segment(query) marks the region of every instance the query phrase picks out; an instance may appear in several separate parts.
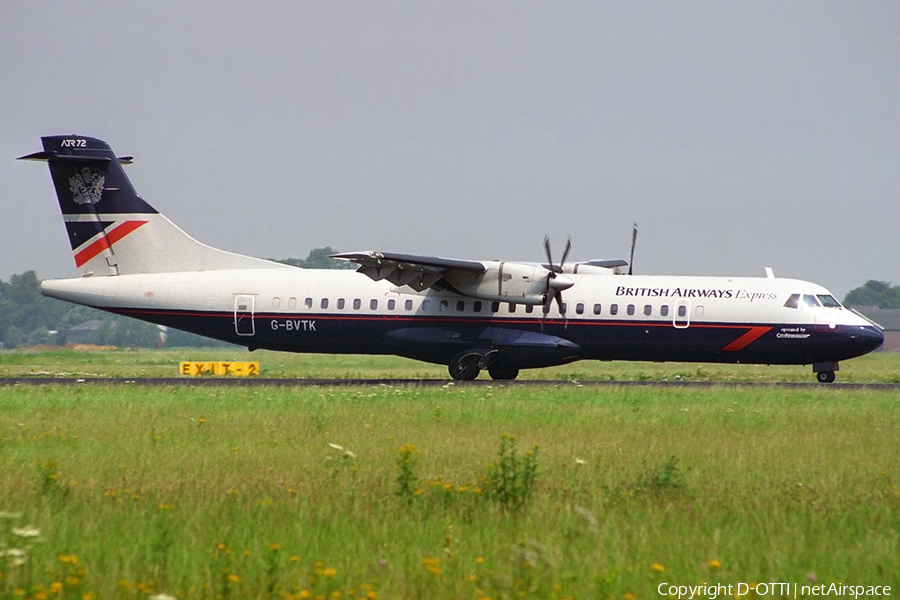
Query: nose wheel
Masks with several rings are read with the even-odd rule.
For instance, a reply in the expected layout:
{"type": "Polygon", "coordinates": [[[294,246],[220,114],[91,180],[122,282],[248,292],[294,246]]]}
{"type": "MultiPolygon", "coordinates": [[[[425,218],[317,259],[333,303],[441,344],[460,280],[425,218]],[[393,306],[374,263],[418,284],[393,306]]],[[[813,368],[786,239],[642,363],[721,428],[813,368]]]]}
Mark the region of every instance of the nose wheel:
{"type": "Polygon", "coordinates": [[[821,371],[816,374],[816,378],[819,383],[833,383],[836,378],[835,371],[821,371]]]}
{"type": "Polygon", "coordinates": [[[829,362],[813,363],[813,370],[819,383],[833,383],[836,378],[835,373],[839,368],[839,363],[836,361],[827,361],[829,362]]]}

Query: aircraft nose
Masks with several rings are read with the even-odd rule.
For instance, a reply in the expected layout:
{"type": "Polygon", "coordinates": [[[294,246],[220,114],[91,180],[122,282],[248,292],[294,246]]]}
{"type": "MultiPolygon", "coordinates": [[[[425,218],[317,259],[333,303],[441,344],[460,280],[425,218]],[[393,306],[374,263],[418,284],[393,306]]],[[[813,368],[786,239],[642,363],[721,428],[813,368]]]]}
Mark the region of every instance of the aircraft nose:
{"type": "Polygon", "coordinates": [[[883,344],[884,338],[882,331],[875,327],[871,326],[860,326],[858,331],[849,336],[857,342],[861,353],[866,353],[875,350],[883,344]]]}

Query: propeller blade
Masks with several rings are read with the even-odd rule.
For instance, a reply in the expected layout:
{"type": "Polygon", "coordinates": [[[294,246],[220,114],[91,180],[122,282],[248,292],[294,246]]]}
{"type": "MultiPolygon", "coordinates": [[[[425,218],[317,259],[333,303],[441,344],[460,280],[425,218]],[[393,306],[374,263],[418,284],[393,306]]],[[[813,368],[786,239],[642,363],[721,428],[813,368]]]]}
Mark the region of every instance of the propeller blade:
{"type": "Polygon", "coordinates": [[[566,245],[559,266],[560,272],[564,272],[562,268],[570,251],[572,246],[572,242],[571,237],[568,237],[566,245]]]}
{"type": "Polygon", "coordinates": [[[564,329],[567,329],[567,325],[568,323],[564,304],[562,296],[562,289],[557,289],[554,296],[557,303],[558,310],[560,315],[563,319],[564,323],[564,329]]]}
{"type": "Polygon", "coordinates": [[[638,224],[634,221],[633,228],[633,232],[630,257],[628,274],[631,275],[633,274],[633,265],[635,248],[636,244],[636,240],[638,232],[638,224]]]}
{"type": "Polygon", "coordinates": [[[550,270],[554,271],[550,244],[550,240],[549,236],[545,236],[544,242],[544,246],[545,252],[550,270]]]}

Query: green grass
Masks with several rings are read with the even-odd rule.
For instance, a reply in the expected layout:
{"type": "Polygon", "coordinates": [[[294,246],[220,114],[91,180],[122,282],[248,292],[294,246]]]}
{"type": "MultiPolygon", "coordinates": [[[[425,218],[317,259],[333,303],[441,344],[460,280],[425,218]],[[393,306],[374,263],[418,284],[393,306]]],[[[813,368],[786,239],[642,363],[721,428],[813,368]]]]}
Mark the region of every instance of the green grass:
{"type": "Polygon", "coordinates": [[[821,388],[798,390],[731,388],[678,389],[632,388],[425,388],[409,387],[309,388],[156,388],[89,386],[0,387],[0,510],[22,515],[0,517],[0,543],[27,551],[27,563],[13,567],[10,555],[0,559],[0,597],[36,597],[59,584],[70,598],[142,598],[163,591],[181,598],[339,598],[631,598],[656,598],[659,583],[787,581],[806,584],[811,573],[820,582],[900,587],[900,417],[895,393],[821,388]],[[508,502],[482,486],[499,485],[496,473],[510,473],[507,485],[525,494],[523,502],[508,502]],[[533,484],[528,484],[526,452],[537,446],[533,484]],[[29,525],[41,531],[38,538],[15,536],[10,531],[29,525]]]}
{"type": "MultiPolygon", "coordinates": [[[[0,377],[38,376],[53,377],[178,377],[178,362],[192,360],[259,361],[262,377],[281,378],[361,378],[450,379],[446,367],[391,356],[309,355],[261,351],[249,352],[241,348],[227,349],[102,350],[80,351],[64,349],[0,351],[0,377]]],[[[704,381],[815,382],[810,366],[722,365],[718,364],[580,361],[566,366],[522,371],[519,379],[643,381],[675,380],[704,381]]],[[[876,383],[900,383],[900,354],[879,352],[841,363],[837,382],[876,383]]],[[[479,379],[488,379],[487,373],[482,373],[479,379]]]]}

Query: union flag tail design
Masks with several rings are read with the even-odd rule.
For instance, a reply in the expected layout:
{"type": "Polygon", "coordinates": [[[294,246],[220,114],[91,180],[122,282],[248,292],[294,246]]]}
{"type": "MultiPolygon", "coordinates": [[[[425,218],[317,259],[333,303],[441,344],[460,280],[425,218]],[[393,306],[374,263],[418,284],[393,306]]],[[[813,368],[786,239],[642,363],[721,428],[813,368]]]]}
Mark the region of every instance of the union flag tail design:
{"type": "Polygon", "coordinates": [[[42,137],[43,151],[25,156],[20,159],[47,161],[77,267],[83,276],[268,267],[276,264],[215,249],[194,240],[153,208],[136,193],[121,166],[131,163],[131,157],[117,157],[106,142],[90,137],[72,135],[42,137]]]}

